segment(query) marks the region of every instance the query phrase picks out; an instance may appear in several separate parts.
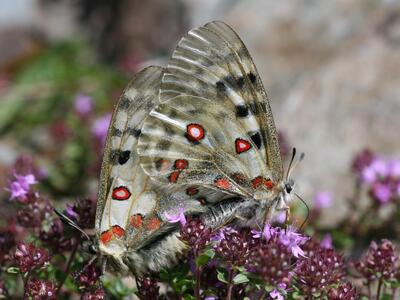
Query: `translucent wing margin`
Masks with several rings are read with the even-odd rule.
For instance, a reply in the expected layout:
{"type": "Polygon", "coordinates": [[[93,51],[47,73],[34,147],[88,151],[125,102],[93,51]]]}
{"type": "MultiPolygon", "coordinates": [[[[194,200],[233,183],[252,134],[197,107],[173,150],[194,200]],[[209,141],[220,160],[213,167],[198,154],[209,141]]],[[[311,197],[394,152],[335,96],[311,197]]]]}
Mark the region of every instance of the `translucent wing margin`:
{"type": "Polygon", "coordinates": [[[261,153],[271,173],[271,179],[276,182],[281,181],[283,172],[277,133],[269,102],[263,85],[248,50],[233,29],[224,23],[216,21],[192,30],[182,38],[173,54],[163,77],[160,92],[161,103],[183,94],[201,97],[223,104],[229,110],[235,113],[237,121],[248,134],[261,153]]]}
{"type": "Polygon", "coordinates": [[[150,213],[156,205],[158,195],[151,189],[151,182],[140,166],[136,147],[144,119],[159,102],[159,88],[163,72],[161,67],[151,66],[136,74],[121,96],[114,110],[106,141],[101,171],[96,216],[96,229],[98,237],[103,242],[107,242],[115,235],[119,238],[123,238],[126,230],[130,223],[140,225],[146,213],[150,213]]]}

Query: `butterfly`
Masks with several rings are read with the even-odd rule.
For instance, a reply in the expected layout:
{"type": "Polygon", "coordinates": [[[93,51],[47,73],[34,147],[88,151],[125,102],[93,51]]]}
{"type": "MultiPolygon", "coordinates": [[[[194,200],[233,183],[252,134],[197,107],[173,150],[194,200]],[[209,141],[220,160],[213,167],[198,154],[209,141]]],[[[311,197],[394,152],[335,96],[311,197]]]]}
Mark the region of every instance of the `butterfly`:
{"type": "Polygon", "coordinates": [[[100,179],[96,219],[96,235],[98,242],[98,251],[106,261],[108,270],[121,273],[128,272],[139,275],[149,271],[157,271],[176,262],[186,245],[179,239],[179,225],[168,222],[167,215],[180,210],[187,216],[194,215],[200,216],[206,225],[216,228],[229,223],[251,224],[255,220],[265,220],[271,208],[287,209],[292,197],[293,182],[284,176],[277,133],[268,99],[261,80],[249,53],[242,41],[232,28],[222,22],[214,21],[190,31],[180,40],[166,68],[151,66],[138,73],[124,91],[114,110],[105,148],[100,179]]]}

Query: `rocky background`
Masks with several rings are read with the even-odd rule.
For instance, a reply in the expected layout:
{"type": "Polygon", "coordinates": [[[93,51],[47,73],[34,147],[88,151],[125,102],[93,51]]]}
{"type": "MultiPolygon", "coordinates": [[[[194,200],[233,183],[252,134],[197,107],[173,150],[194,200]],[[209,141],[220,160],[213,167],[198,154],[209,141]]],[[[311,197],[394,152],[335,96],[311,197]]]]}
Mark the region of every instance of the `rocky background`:
{"type": "MultiPolygon", "coordinates": [[[[0,102],[16,90],[8,88],[12,75],[34,56],[53,43],[76,38],[88,39],[95,49],[95,58],[132,74],[143,66],[152,63],[164,63],[182,34],[191,28],[216,19],[225,21],[239,33],[253,56],[271,101],[277,126],[286,133],[290,143],[306,154],[306,158],[296,172],[299,193],[310,203],[316,189],[334,192],[336,202],[333,207],[325,212],[330,222],[338,220],[345,209],[345,195],[349,194],[352,180],[349,169],[354,153],[366,147],[388,156],[394,156],[400,154],[400,2],[393,0],[301,0],[297,1],[253,0],[249,1],[225,0],[191,0],[107,1],[19,0],[0,2],[0,102]]],[[[16,143],[14,135],[6,134],[0,143],[0,169],[12,164],[20,152],[33,150],[16,143]]]]}

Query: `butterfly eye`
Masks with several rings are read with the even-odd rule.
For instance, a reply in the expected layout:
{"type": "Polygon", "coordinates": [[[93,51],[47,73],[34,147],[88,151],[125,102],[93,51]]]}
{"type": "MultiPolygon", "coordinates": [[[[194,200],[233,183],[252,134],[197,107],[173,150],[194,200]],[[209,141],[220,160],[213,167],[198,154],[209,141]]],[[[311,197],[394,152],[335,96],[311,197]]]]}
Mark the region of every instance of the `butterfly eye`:
{"type": "Polygon", "coordinates": [[[292,191],[293,188],[292,187],[290,184],[286,183],[285,185],[285,189],[288,194],[292,191]]]}
{"type": "Polygon", "coordinates": [[[98,253],[98,249],[96,245],[93,244],[89,246],[89,252],[92,254],[96,254],[98,253]]]}

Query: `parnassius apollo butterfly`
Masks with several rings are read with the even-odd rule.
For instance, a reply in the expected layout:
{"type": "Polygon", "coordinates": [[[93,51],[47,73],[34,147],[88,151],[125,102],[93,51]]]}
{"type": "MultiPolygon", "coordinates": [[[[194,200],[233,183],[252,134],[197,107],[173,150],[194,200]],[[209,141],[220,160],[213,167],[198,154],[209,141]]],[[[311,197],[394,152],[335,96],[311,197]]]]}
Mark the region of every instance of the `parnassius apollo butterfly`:
{"type": "Polygon", "coordinates": [[[181,39],[166,68],[154,66],[144,69],[135,76],[124,92],[115,108],[106,143],[101,173],[96,220],[98,251],[106,260],[108,270],[121,272],[128,271],[138,274],[149,271],[157,271],[174,263],[185,246],[178,238],[179,225],[168,222],[166,215],[183,209],[185,215],[199,215],[208,226],[217,227],[231,222],[250,223],[256,220],[262,220],[271,207],[285,208],[291,197],[292,184],[284,178],[277,133],[268,100],[260,78],[248,51],[239,37],[229,26],[221,22],[212,22],[189,32],[181,39]]]}

